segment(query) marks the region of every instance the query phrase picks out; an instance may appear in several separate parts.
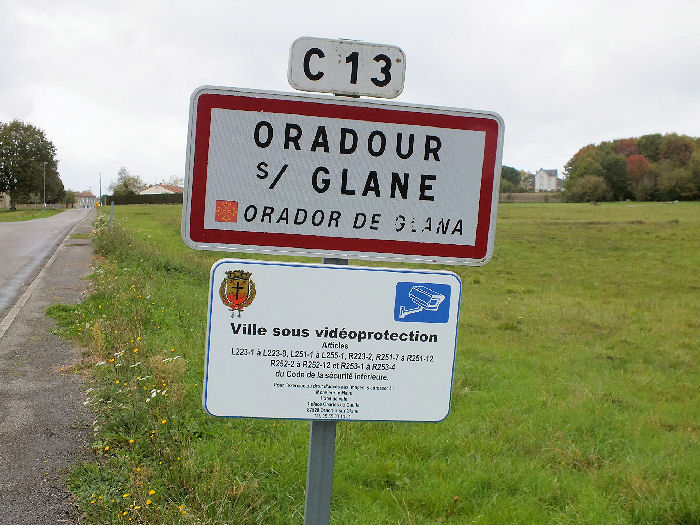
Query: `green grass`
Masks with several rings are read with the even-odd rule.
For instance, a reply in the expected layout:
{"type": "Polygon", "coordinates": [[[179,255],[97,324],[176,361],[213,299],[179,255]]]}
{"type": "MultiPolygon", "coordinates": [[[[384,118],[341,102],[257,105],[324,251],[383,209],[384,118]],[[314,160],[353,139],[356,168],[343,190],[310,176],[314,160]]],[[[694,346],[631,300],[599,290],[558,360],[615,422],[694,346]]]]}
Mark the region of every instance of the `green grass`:
{"type": "Polygon", "coordinates": [[[0,209],[0,222],[9,222],[30,220],[49,217],[62,212],[64,209],[51,210],[53,209],[19,209],[11,212],[9,209],[0,209]]]}
{"type": "MultiPolygon", "coordinates": [[[[625,203],[594,206],[586,204],[502,204],[499,208],[495,258],[483,268],[443,267],[458,272],[464,284],[451,414],[440,424],[378,423],[340,423],[338,427],[331,521],[338,524],[521,523],[571,523],[700,524],[700,412],[698,363],[700,331],[700,205],[691,202],[678,205],[625,203]]],[[[201,398],[209,266],[224,254],[190,250],[180,241],[180,206],[120,206],[115,209],[117,227],[110,231],[104,214],[98,220],[94,241],[101,257],[92,276],[93,292],[78,306],[54,306],[49,311],[59,319],[61,333],[77,338],[90,349],[82,366],[90,386],[90,406],[97,414],[92,459],[74,467],[69,482],[88,523],[128,523],[285,524],[302,522],[308,433],[307,421],[218,420],[203,413],[201,398]]]]}

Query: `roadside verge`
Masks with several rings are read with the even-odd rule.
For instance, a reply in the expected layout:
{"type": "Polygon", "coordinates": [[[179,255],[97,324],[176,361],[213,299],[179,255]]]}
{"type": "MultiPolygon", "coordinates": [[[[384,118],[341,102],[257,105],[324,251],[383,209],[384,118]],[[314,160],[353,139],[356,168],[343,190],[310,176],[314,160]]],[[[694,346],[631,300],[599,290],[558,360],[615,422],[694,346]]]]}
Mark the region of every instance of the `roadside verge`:
{"type": "Polygon", "coordinates": [[[87,291],[87,283],[82,278],[90,272],[92,242],[88,235],[92,223],[86,219],[77,224],[64,239],[34,280],[3,320],[0,329],[0,492],[0,514],[4,523],[39,525],[61,523],[78,523],[78,512],[66,487],[65,477],[71,465],[80,459],[87,443],[92,419],[89,410],[84,406],[80,379],[75,368],[81,357],[80,349],[71,342],[51,333],[56,323],[45,315],[45,309],[53,303],[78,303],[87,291]]]}

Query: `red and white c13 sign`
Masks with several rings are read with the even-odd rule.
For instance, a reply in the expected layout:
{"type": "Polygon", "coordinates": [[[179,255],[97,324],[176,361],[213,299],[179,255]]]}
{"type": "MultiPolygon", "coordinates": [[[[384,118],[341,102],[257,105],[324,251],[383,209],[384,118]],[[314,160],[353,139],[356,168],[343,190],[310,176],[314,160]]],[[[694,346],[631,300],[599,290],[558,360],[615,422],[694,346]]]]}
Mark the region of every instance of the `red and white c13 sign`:
{"type": "Polygon", "coordinates": [[[366,259],[482,265],[492,257],[502,153],[503,121],[496,113],[327,96],[283,93],[232,88],[201,87],[191,97],[182,234],[185,243],[194,249],[366,259]]]}

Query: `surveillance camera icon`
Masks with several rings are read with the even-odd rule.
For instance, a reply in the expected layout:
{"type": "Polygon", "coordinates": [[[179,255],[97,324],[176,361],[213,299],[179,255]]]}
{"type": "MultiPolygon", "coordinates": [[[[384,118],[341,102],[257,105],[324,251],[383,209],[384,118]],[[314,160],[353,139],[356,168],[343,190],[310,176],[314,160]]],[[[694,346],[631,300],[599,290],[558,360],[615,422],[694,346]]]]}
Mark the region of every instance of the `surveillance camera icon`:
{"type": "Polygon", "coordinates": [[[440,305],[445,300],[445,295],[439,293],[424,286],[419,285],[412,287],[409,293],[409,298],[418,307],[410,309],[407,309],[403,306],[400,307],[399,318],[402,319],[411,314],[421,312],[425,310],[434,312],[437,311],[440,305]]]}

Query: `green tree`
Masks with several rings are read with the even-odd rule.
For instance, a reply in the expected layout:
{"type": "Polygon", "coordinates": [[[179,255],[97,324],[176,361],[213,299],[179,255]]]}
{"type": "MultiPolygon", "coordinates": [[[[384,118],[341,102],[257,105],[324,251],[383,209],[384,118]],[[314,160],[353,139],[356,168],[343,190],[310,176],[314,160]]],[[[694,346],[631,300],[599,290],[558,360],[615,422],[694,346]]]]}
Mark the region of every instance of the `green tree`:
{"type": "Polygon", "coordinates": [[[114,196],[129,195],[135,195],[146,187],[146,185],[138,175],[132,175],[125,167],[121,167],[118,172],[117,181],[111,184],[108,188],[114,196]]]}
{"type": "Polygon", "coordinates": [[[534,186],[535,182],[534,178],[534,174],[521,170],[521,177],[522,185],[525,191],[534,191],[534,186]]]}
{"type": "Polygon", "coordinates": [[[595,150],[598,156],[599,161],[608,156],[617,154],[617,143],[612,141],[604,141],[596,146],[595,150]]]}
{"type": "Polygon", "coordinates": [[[501,177],[502,181],[509,181],[514,188],[518,188],[520,184],[521,180],[521,172],[509,166],[503,166],[501,172],[501,177]]]}
{"type": "Polygon", "coordinates": [[[649,201],[657,199],[658,195],[657,184],[657,174],[651,170],[650,171],[637,180],[632,182],[631,189],[632,194],[637,201],[649,201]]]}
{"type": "Polygon", "coordinates": [[[594,175],[587,175],[579,178],[573,182],[567,190],[567,196],[569,200],[576,202],[583,202],[606,201],[612,199],[612,191],[603,177],[594,175]]]}
{"type": "Polygon", "coordinates": [[[565,190],[569,191],[575,182],[584,177],[602,177],[606,174],[602,166],[597,153],[593,148],[579,154],[570,160],[565,167],[567,177],[564,183],[565,190]]]}
{"type": "Polygon", "coordinates": [[[627,174],[627,158],[616,154],[606,156],[601,163],[604,172],[603,176],[612,192],[614,200],[620,200],[624,198],[627,192],[628,185],[627,174]]]}
{"type": "Polygon", "coordinates": [[[671,161],[677,166],[686,166],[690,160],[691,157],[694,150],[694,141],[688,136],[672,133],[664,136],[660,154],[661,159],[667,159],[671,161]]]}
{"type": "Polygon", "coordinates": [[[689,168],[694,184],[700,189],[700,144],[697,149],[693,153],[689,162],[689,168]]]}
{"type": "Polygon", "coordinates": [[[697,197],[698,188],[694,183],[692,175],[688,169],[677,167],[662,173],[659,177],[657,184],[663,198],[670,200],[685,200],[692,199],[697,197]]]}
{"type": "Polygon", "coordinates": [[[638,138],[637,145],[638,152],[646,157],[649,161],[658,161],[661,157],[661,149],[663,141],[663,136],[660,134],[647,134],[649,135],[644,135],[638,138]]]}
{"type": "Polygon", "coordinates": [[[66,191],[64,196],[62,200],[62,203],[66,205],[68,207],[73,207],[76,201],[75,192],[71,191],[66,191]]]}
{"type": "Polygon", "coordinates": [[[8,123],[0,123],[0,192],[5,192],[10,195],[10,209],[15,211],[17,202],[43,202],[45,189],[46,202],[51,203],[57,202],[64,196],[64,189],[57,170],[56,149],[52,142],[46,138],[44,131],[30,124],[18,120],[14,120],[8,123]]]}
{"type": "Polygon", "coordinates": [[[564,171],[568,179],[572,177],[572,171],[576,169],[576,165],[584,158],[591,157],[595,157],[596,153],[596,147],[593,143],[583,147],[577,152],[574,155],[567,163],[564,168],[564,171]]]}
{"type": "Polygon", "coordinates": [[[502,179],[500,185],[500,193],[515,193],[520,191],[520,187],[513,184],[511,181],[507,179],[502,179]]]}

